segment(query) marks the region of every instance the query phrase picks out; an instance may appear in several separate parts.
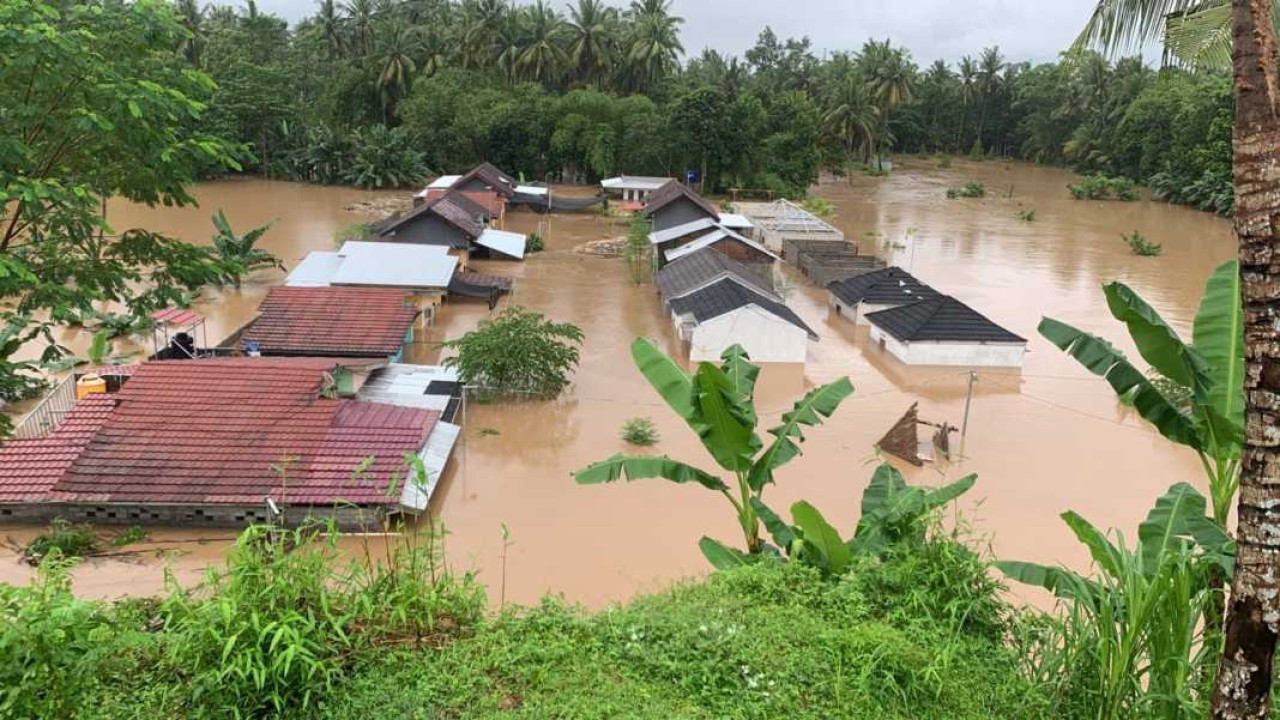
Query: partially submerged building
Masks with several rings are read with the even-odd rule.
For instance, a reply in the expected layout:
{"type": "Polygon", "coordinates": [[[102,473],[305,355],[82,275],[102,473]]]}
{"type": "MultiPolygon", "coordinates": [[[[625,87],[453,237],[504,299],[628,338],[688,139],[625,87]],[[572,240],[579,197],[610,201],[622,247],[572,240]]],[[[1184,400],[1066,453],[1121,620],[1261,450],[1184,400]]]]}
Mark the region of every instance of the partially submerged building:
{"type": "Polygon", "coordinates": [[[661,269],[656,276],[656,283],[664,302],[669,305],[671,301],[685,296],[722,280],[730,280],[741,284],[748,289],[778,301],[770,268],[766,266],[742,263],[714,250],[704,249],[673,261],[661,269]]]}
{"type": "Polygon", "coordinates": [[[437,304],[444,296],[460,264],[444,246],[380,242],[348,241],[336,252],[310,252],[287,277],[285,285],[293,287],[352,287],[393,288],[411,292],[420,305],[437,304]]]}
{"type": "Polygon", "coordinates": [[[623,175],[604,179],[600,184],[603,192],[609,197],[620,200],[623,209],[639,210],[649,201],[650,195],[672,180],[672,178],[644,176],[631,176],[623,175]]]}
{"type": "Polygon", "coordinates": [[[428,203],[440,197],[451,194],[461,195],[483,209],[487,215],[486,222],[492,221],[501,227],[507,205],[521,188],[516,180],[490,163],[484,162],[462,175],[444,175],[434,180],[421,192],[415,198],[415,205],[428,203]]]}
{"type": "Polygon", "coordinates": [[[370,226],[370,239],[400,243],[443,246],[464,265],[473,254],[519,259],[524,259],[526,240],[524,235],[502,231],[488,226],[491,219],[497,217],[490,208],[476,201],[473,196],[456,190],[451,190],[426,201],[404,214],[396,215],[370,226]]]}
{"type": "Polygon", "coordinates": [[[754,225],[753,237],[775,252],[782,252],[784,240],[845,241],[844,233],[821,218],[787,199],[764,203],[737,203],[734,209],[754,225]]]}
{"type": "Polygon", "coordinates": [[[654,249],[658,267],[704,249],[711,249],[743,263],[770,265],[779,257],[762,245],[733,230],[722,226],[714,218],[704,217],[676,226],[650,233],[649,240],[654,249]]]}
{"type": "Polygon", "coordinates": [[[866,314],[924,300],[940,297],[942,294],[922,282],[900,267],[895,266],[884,268],[828,284],[829,306],[840,316],[854,324],[863,323],[866,314]]]}
{"type": "Polygon", "coordinates": [[[260,305],[258,317],[241,332],[236,344],[249,352],[267,356],[373,358],[395,361],[403,357],[406,346],[413,342],[415,325],[420,312],[412,303],[410,294],[402,290],[384,288],[283,286],[272,288],[260,305]]]}
{"type": "Polygon", "coordinates": [[[920,365],[982,367],[1021,367],[1026,353],[1026,340],[992,321],[953,297],[941,296],[866,314],[865,319],[871,325],[870,340],[905,364],[920,365]]]}
{"type": "Polygon", "coordinates": [[[724,278],[671,300],[668,304],[677,335],[688,350],[689,359],[694,362],[718,361],[724,351],[735,344],[743,347],[754,362],[768,363],[805,363],[808,342],[818,340],[817,334],[792,310],[774,297],[763,294],[734,278],[724,278]]]}
{"type": "Polygon", "coordinates": [[[719,223],[719,211],[706,200],[676,180],[670,180],[658,189],[652,192],[642,211],[642,215],[651,221],[652,231],[656,233],[681,226],[701,220],[709,220],[719,223]]]}
{"type": "Polygon", "coordinates": [[[183,361],[152,361],[139,366],[117,392],[91,395],[79,401],[57,426],[38,438],[9,441],[0,447],[0,518],[28,522],[59,516],[76,522],[234,526],[271,520],[294,524],[308,517],[332,517],[343,527],[373,527],[392,515],[424,512],[458,435],[458,428],[442,419],[442,411],[397,401],[393,392],[385,403],[360,400],[355,395],[369,375],[386,364],[311,358],[221,358],[183,361]],[[421,458],[426,477],[415,473],[406,456],[421,458]]]}

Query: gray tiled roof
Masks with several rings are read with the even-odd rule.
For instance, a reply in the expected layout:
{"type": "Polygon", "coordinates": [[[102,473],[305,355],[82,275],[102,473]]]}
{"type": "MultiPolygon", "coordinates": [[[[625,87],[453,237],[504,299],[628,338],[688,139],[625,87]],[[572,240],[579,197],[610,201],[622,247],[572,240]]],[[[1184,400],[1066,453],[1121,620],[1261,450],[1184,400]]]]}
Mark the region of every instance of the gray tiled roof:
{"type": "Polygon", "coordinates": [[[909,273],[899,267],[894,266],[830,283],[827,288],[839,299],[850,306],[864,301],[871,304],[902,304],[941,297],[941,293],[923,283],[909,273]]]}
{"type": "Polygon", "coordinates": [[[868,314],[865,319],[901,341],[1004,342],[1008,343],[1025,342],[1025,339],[1005,329],[953,297],[943,296],[868,314]]]}
{"type": "Polygon", "coordinates": [[[671,262],[658,271],[656,281],[663,298],[669,300],[676,298],[727,275],[731,275],[759,292],[777,300],[768,266],[753,266],[739,262],[711,248],[705,248],[671,262]]]}
{"type": "Polygon", "coordinates": [[[698,322],[704,322],[747,306],[754,305],[806,331],[810,338],[816,340],[818,336],[792,309],[774,299],[748,289],[734,280],[726,278],[697,291],[671,301],[670,305],[672,310],[679,315],[692,315],[698,322]]]}
{"type": "Polygon", "coordinates": [[[710,216],[718,221],[719,213],[708,201],[679,182],[673,179],[668,182],[660,188],[650,194],[649,199],[641,214],[646,217],[681,198],[687,198],[710,216]]]}
{"type": "Polygon", "coordinates": [[[386,219],[371,226],[371,231],[378,235],[385,235],[409,224],[418,218],[430,214],[438,216],[472,238],[479,236],[483,229],[476,219],[479,215],[488,218],[488,212],[477,203],[459,192],[451,191],[426,202],[403,215],[386,219]]]}

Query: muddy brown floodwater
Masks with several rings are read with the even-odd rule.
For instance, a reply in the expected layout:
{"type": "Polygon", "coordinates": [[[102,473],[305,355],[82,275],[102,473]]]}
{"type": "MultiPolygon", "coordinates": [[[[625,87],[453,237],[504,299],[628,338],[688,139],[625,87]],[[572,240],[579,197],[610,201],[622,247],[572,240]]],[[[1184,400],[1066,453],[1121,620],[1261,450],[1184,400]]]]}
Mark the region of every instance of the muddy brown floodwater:
{"type": "MultiPolygon", "coordinates": [[[[838,211],[834,222],[868,252],[877,252],[1031,340],[1023,372],[979,371],[963,462],[905,470],[910,481],[928,484],[977,472],[978,484],[961,505],[967,522],[997,556],[1087,567],[1088,558],[1057,515],[1072,508],[1102,527],[1135,528],[1156,496],[1175,481],[1202,482],[1195,455],[1164,440],[1116,401],[1107,385],[1036,335],[1038,319],[1046,314],[1104,335],[1132,354],[1132,344],[1108,312],[1099,286],[1116,278],[1132,285],[1180,332],[1188,335],[1203,282],[1213,267],[1235,254],[1228,222],[1210,215],[1157,202],[1082,202],[1069,198],[1067,172],[1019,164],[957,160],[946,170],[924,160],[906,160],[888,178],[825,182],[817,189],[838,211]],[[1165,246],[1162,257],[1132,256],[1119,235],[1136,230],[1165,246]],[[987,199],[948,201],[944,189],[972,179],[987,184],[987,199]],[[1021,209],[1035,209],[1035,222],[1018,220],[1021,209]]],[[[543,232],[548,249],[523,263],[483,262],[484,269],[517,277],[513,301],[583,327],[586,338],[574,384],[560,401],[467,406],[463,420],[467,432],[432,507],[448,528],[448,559],[455,570],[475,570],[496,599],[505,581],[506,599],[530,603],[549,591],[594,606],[706,572],[696,543],[703,534],[734,543],[735,523],[722,498],[696,488],[657,482],[579,488],[570,471],[624,449],[618,430],[628,417],[651,416],[661,432],[661,452],[711,468],[712,461],[632,367],[626,346],[639,335],[670,345],[671,329],[652,286],[632,286],[620,260],[573,253],[573,246],[623,232],[623,224],[593,215],[540,215],[513,211],[508,229],[543,232]],[[510,531],[503,579],[503,523],[510,531]]],[[[846,531],[856,523],[860,495],[872,471],[872,445],[912,402],[919,401],[922,418],[961,423],[968,375],[963,368],[907,369],[866,343],[866,332],[828,315],[824,293],[792,274],[791,306],[821,334],[803,369],[766,367],[758,395],[765,428],[806,388],[847,374],[857,390],[827,425],[809,432],[803,455],[782,471],[767,496],[777,509],[806,498],[846,531]]],[[[209,238],[209,215],[223,207],[237,229],[278,220],[265,242],[291,266],[309,251],[332,248],[335,230],[370,217],[344,209],[355,202],[388,200],[384,194],[257,180],[235,180],[198,186],[199,209],[151,209],[116,203],[109,216],[116,228],[141,226],[196,241],[209,238]]],[[[225,537],[227,532],[159,530],[152,537],[170,542],[161,558],[98,559],[77,570],[76,589],[94,597],[147,593],[160,589],[164,563],[188,582],[224,553],[228,541],[184,542],[196,537],[225,537]]],[[[266,288],[282,279],[268,272],[238,291],[211,292],[198,308],[209,316],[210,338],[219,338],[248,320],[266,288]]],[[[428,341],[458,337],[488,314],[481,304],[446,305],[428,341]]],[[[23,581],[31,571],[0,549],[0,580],[23,581]]],[[[18,542],[37,530],[21,526],[0,530],[18,542]]],[[[435,355],[429,342],[419,350],[426,359],[435,355]]],[[[69,330],[67,342],[84,342],[69,330]]]]}

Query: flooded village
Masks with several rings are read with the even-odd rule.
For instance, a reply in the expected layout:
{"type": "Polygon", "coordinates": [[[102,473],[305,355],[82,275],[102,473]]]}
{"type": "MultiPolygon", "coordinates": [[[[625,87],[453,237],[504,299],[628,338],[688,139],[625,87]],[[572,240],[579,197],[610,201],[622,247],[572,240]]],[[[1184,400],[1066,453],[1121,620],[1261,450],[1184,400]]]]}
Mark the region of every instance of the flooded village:
{"type": "MultiPolygon", "coordinates": [[[[619,429],[628,418],[649,417],[661,436],[660,454],[700,463],[705,452],[632,366],[628,346],[646,337],[687,363],[716,359],[729,344],[740,343],[765,368],[756,394],[762,427],[774,423],[806,389],[847,375],[856,391],[823,428],[813,430],[773,491],[780,506],[802,497],[822,507],[836,526],[852,526],[882,438],[912,405],[923,420],[950,425],[949,455],[934,451],[922,466],[885,454],[914,483],[937,485],[976,472],[979,483],[960,505],[965,524],[996,553],[1086,569],[1090,559],[1056,515],[1069,506],[1102,527],[1133,527],[1172,478],[1198,474],[1196,455],[1165,441],[1099,381],[1036,332],[1041,316],[1056,317],[1135,352],[1122,328],[1111,320],[1100,285],[1119,278],[1136,289],[1181,333],[1188,334],[1205,277],[1234,252],[1227,221],[1150,199],[1134,203],[1079,202],[1066,191],[1071,173],[1020,163],[903,157],[889,176],[824,177],[812,191],[834,210],[822,219],[794,204],[763,198],[708,197],[669,179],[619,177],[602,185],[524,186],[495,168],[432,182],[419,193],[361,191],[245,178],[203,183],[193,189],[199,208],[149,208],[116,200],[106,210],[112,222],[202,242],[210,214],[219,208],[248,226],[274,222],[261,244],[283,260],[287,271],[258,270],[240,288],[208,289],[189,311],[221,358],[154,361],[119,385],[123,407],[143,413],[153,388],[173,387],[210,422],[248,422],[248,406],[278,403],[279,368],[348,368],[350,405],[401,407],[405,416],[378,423],[406,422],[420,430],[380,449],[394,461],[409,451],[431,460],[428,487],[388,500],[385,488],[366,488],[369,507],[437,518],[447,530],[446,560],[517,602],[532,603],[548,592],[595,607],[707,572],[696,542],[701,535],[732,537],[733,526],[701,492],[659,482],[579,487],[570,474],[625,447],[619,429]],[[476,402],[443,367],[440,343],[459,338],[487,318],[516,304],[582,328],[585,338],[571,386],[556,400],[476,402]],[[635,211],[650,220],[655,270],[636,284],[624,259],[597,249],[626,235],[635,211]],[[1136,228],[1164,241],[1163,258],[1136,257],[1119,238],[1136,228]],[[949,200],[945,189],[973,180],[992,189],[983,199],[949,200]],[[208,386],[247,382],[254,396],[235,398],[208,386]],[[418,384],[385,379],[394,372],[426,374],[418,384]],[[536,232],[546,249],[525,253],[525,239],[536,232]],[[612,197],[607,213],[593,202],[600,193],[612,197]],[[201,405],[219,395],[236,408],[201,405]],[[358,241],[347,230],[356,224],[370,227],[358,241]],[[1034,224],[1018,219],[1025,209],[1035,209],[1034,224]],[[279,356],[327,357],[319,364],[279,356]],[[415,388],[397,398],[389,386],[415,388]]],[[[96,597],[154,594],[163,588],[165,568],[189,584],[222,559],[237,531],[165,516],[150,518],[149,539],[116,556],[89,559],[74,571],[76,592],[96,597]]],[[[112,498],[92,495],[92,465],[110,458],[91,450],[49,487],[83,512],[112,498]]],[[[0,580],[23,583],[34,571],[17,559],[20,546],[42,530],[44,517],[1,527],[0,580]]],[[[98,426],[156,453],[123,416],[98,426]]],[[[331,470],[360,463],[361,448],[327,449],[331,470]]],[[[354,499],[340,477],[314,504],[354,499]]],[[[65,328],[58,339],[75,350],[88,346],[89,333],[65,328]]],[[[240,514],[269,512],[263,498],[246,496],[240,514]]],[[[262,467],[254,491],[275,485],[273,470],[262,467]]],[[[138,353],[165,350],[138,337],[138,353]]],[[[90,395],[68,417],[100,402],[90,395]]],[[[389,474],[390,460],[368,475],[389,474]]],[[[134,457],[114,442],[116,458],[134,457]]]]}

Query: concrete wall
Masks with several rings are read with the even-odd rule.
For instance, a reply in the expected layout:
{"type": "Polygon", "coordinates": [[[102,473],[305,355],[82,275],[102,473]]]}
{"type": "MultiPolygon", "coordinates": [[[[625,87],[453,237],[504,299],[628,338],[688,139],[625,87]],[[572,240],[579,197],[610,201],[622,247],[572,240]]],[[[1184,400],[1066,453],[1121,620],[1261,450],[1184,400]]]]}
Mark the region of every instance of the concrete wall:
{"type": "Polygon", "coordinates": [[[718,362],[723,352],[733,344],[740,344],[755,363],[805,363],[808,337],[805,331],[769,313],[754,307],[746,307],[697,325],[690,333],[689,359],[694,362],[708,361],[718,362]]]}
{"type": "Polygon", "coordinates": [[[658,232],[700,219],[710,217],[706,211],[687,198],[682,197],[654,212],[651,217],[653,223],[652,232],[658,232]]]}
{"type": "Polygon", "coordinates": [[[842,301],[833,293],[828,292],[829,306],[838,315],[848,322],[855,325],[868,325],[865,315],[899,306],[888,304],[873,304],[861,302],[851,306],[842,301]]]}
{"type": "Polygon", "coordinates": [[[975,367],[1021,367],[1025,356],[1025,343],[1017,343],[901,342],[872,324],[870,335],[871,343],[877,344],[906,364],[917,365],[975,367]]]}
{"type": "MultiPolygon", "coordinates": [[[[151,525],[242,528],[251,524],[264,523],[268,520],[265,503],[248,506],[185,506],[115,503],[87,504],[83,503],[43,502],[39,503],[20,503],[0,505],[0,523],[45,523],[58,516],[72,522],[96,525],[151,525]]],[[[294,526],[309,518],[333,519],[341,529],[364,529],[381,527],[388,511],[384,508],[360,508],[320,506],[294,506],[285,508],[286,524],[294,526]]]]}

